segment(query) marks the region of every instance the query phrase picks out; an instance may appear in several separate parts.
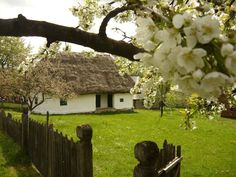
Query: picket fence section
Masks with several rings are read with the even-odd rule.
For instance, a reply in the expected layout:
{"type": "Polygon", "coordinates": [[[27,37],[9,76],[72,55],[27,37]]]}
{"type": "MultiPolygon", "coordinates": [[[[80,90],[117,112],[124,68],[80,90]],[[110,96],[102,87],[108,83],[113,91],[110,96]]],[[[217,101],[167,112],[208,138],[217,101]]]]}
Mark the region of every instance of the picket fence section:
{"type": "MultiPolygon", "coordinates": [[[[49,116],[48,114],[46,124],[39,123],[31,119],[29,119],[27,109],[23,112],[21,121],[13,119],[11,114],[6,115],[4,111],[0,109],[0,129],[14,139],[16,143],[18,143],[30,158],[32,162],[44,177],[93,177],[92,149],[92,145],[91,141],[92,137],[92,128],[88,125],[83,125],[76,128],[77,137],[81,140],[75,141],[54,129],[52,124],[48,124],[49,120],[49,116]]],[[[180,177],[180,167],[182,158],[181,153],[181,146],[175,146],[171,144],[168,144],[165,139],[162,150],[161,148],[160,150],[155,142],[148,141],[144,141],[136,144],[134,150],[135,157],[139,163],[135,167],[133,173],[133,177],[180,177]]]]}
{"type": "Polygon", "coordinates": [[[92,152],[92,146],[91,142],[92,136],[92,128],[88,125],[84,125],[76,127],[76,133],[80,140],[75,142],[71,137],[70,139],[62,134],[57,131],[59,130],[54,130],[53,125],[48,125],[48,119],[46,124],[39,123],[33,120],[29,119],[27,111],[22,114],[22,120],[21,122],[17,120],[13,119],[11,114],[6,115],[2,109],[0,112],[0,129],[7,133],[11,137],[20,145],[25,152],[30,158],[32,162],[44,177],[93,177],[92,152]]]}

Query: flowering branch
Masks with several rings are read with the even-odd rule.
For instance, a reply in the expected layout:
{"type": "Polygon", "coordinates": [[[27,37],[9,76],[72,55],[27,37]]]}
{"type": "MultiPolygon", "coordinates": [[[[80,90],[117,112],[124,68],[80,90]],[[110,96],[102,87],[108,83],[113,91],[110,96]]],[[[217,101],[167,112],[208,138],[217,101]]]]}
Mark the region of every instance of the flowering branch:
{"type": "MultiPolygon", "coordinates": [[[[136,21],[137,25],[136,42],[146,50],[146,52],[135,55],[135,58],[139,59],[147,65],[150,65],[158,68],[164,80],[172,83],[178,85],[180,90],[188,94],[196,93],[200,96],[204,98],[214,97],[217,98],[221,95],[224,88],[229,86],[232,87],[236,80],[236,38],[235,23],[229,23],[229,29],[224,30],[225,21],[228,17],[232,17],[233,12],[228,14],[234,7],[225,8],[225,12],[220,12],[216,14],[205,3],[200,4],[196,7],[187,7],[190,5],[186,5],[182,10],[178,2],[173,9],[171,6],[168,10],[167,17],[160,16],[163,21],[148,17],[139,17],[136,21]]],[[[145,11],[153,11],[148,6],[145,11]]]]}

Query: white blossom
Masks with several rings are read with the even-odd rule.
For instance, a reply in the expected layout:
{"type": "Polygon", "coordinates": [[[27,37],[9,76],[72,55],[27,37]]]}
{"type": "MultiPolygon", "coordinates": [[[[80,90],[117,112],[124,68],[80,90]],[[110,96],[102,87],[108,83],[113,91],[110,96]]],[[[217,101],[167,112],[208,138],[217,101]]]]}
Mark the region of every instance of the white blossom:
{"type": "Polygon", "coordinates": [[[229,40],[228,36],[225,35],[225,34],[221,34],[220,33],[219,38],[222,42],[228,42],[229,40]]]}
{"type": "Polygon", "coordinates": [[[138,17],[136,21],[137,25],[136,31],[136,35],[135,35],[137,42],[143,45],[152,38],[153,34],[154,34],[155,24],[151,18],[146,18],[138,17]]]}
{"type": "Polygon", "coordinates": [[[220,33],[220,24],[218,20],[217,19],[213,19],[212,16],[208,15],[209,16],[198,17],[195,21],[195,22],[197,29],[197,37],[198,41],[202,44],[206,44],[210,42],[212,39],[217,38],[219,37],[220,33]]]}
{"type": "Polygon", "coordinates": [[[208,53],[203,49],[199,48],[193,49],[186,47],[185,47],[181,49],[180,53],[177,57],[177,63],[181,66],[185,68],[187,72],[191,72],[195,70],[196,68],[200,68],[204,67],[204,62],[202,58],[203,57],[208,53]]]}
{"type": "Polygon", "coordinates": [[[163,46],[158,47],[155,51],[154,54],[154,58],[157,62],[158,63],[162,62],[167,59],[168,55],[170,54],[171,50],[170,48],[166,48],[166,47],[162,45],[163,46]]]}
{"type": "Polygon", "coordinates": [[[221,48],[221,54],[224,58],[225,57],[229,55],[233,52],[234,49],[233,45],[232,45],[229,43],[225,44],[223,44],[221,48]]]}
{"type": "Polygon", "coordinates": [[[210,9],[210,8],[209,4],[204,4],[202,7],[202,8],[204,12],[208,12],[210,9]]]}
{"type": "Polygon", "coordinates": [[[168,49],[162,46],[158,48],[157,48],[154,53],[153,58],[153,65],[159,68],[161,69],[159,70],[161,70],[163,74],[168,72],[170,70],[169,68],[171,65],[172,64],[168,62],[168,56],[170,52],[170,48],[168,49]]]}
{"type": "Polygon", "coordinates": [[[236,75],[236,52],[235,50],[232,54],[227,57],[225,61],[225,65],[228,70],[235,75],[236,75]]]}
{"type": "Polygon", "coordinates": [[[152,57],[152,55],[148,53],[139,53],[135,55],[134,54],[134,59],[139,60],[150,60],[152,57]]]}
{"type": "Polygon", "coordinates": [[[193,48],[196,46],[197,42],[197,31],[196,26],[197,25],[193,24],[190,26],[186,27],[183,29],[186,36],[186,38],[187,46],[193,48]]]}
{"type": "Polygon", "coordinates": [[[145,50],[149,52],[155,49],[157,45],[157,44],[152,41],[150,41],[150,40],[146,42],[143,47],[144,47],[145,50]]]}
{"type": "Polygon", "coordinates": [[[178,75],[175,75],[175,79],[174,77],[176,83],[178,84],[180,90],[181,90],[185,93],[190,94],[194,92],[196,92],[196,90],[199,90],[200,86],[201,85],[197,83],[192,77],[193,76],[187,75],[182,77],[178,75]]]}
{"type": "Polygon", "coordinates": [[[205,74],[204,73],[202,70],[198,69],[199,70],[194,71],[192,75],[193,77],[193,79],[197,80],[195,81],[200,81],[205,74]]]}
{"type": "Polygon", "coordinates": [[[221,87],[223,87],[230,83],[230,78],[226,75],[222,73],[214,71],[204,75],[206,76],[202,79],[201,86],[201,91],[200,95],[204,97],[208,97],[212,95],[216,97],[217,98],[221,93],[221,87]]]}
{"type": "Polygon", "coordinates": [[[161,46],[155,50],[153,57],[153,65],[158,67],[160,70],[164,78],[169,80],[169,78],[171,78],[174,73],[175,71],[176,73],[176,57],[178,54],[180,50],[180,47],[170,48],[167,47],[163,45],[161,46]]]}
{"type": "MultiPolygon", "coordinates": [[[[188,73],[186,69],[183,67],[177,64],[177,57],[180,53],[182,49],[182,47],[181,46],[177,46],[177,47],[171,49],[171,51],[169,55],[168,56],[168,60],[170,64],[169,63],[169,68],[172,67],[172,70],[169,70],[170,73],[171,72],[169,75],[171,78],[174,74],[174,72],[177,72],[181,74],[182,75],[186,75],[188,73]]],[[[164,69],[164,71],[168,71],[168,70],[164,69]]]]}
{"type": "Polygon", "coordinates": [[[177,46],[177,45],[181,43],[182,38],[179,32],[177,32],[179,31],[171,28],[167,28],[169,29],[161,30],[157,30],[155,34],[155,39],[157,39],[162,42],[162,44],[168,47],[168,48],[172,48],[177,46]]]}
{"type": "Polygon", "coordinates": [[[184,25],[191,23],[191,19],[192,19],[191,15],[188,13],[184,13],[183,15],[181,14],[177,14],[173,17],[172,22],[175,28],[178,29],[179,29],[184,25]]]}
{"type": "Polygon", "coordinates": [[[175,28],[179,29],[183,26],[184,22],[184,18],[183,15],[179,14],[177,14],[173,17],[172,22],[175,28]]]}

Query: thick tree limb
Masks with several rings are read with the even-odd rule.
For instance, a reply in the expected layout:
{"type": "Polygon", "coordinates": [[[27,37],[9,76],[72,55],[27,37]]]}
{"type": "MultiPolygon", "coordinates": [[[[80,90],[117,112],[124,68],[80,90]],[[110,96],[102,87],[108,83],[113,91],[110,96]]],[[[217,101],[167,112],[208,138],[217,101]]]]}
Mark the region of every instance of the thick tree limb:
{"type": "Polygon", "coordinates": [[[19,15],[18,18],[10,19],[0,19],[0,36],[15,36],[19,37],[24,36],[32,36],[45,37],[50,43],[56,41],[63,41],[72,43],[80,45],[94,49],[95,51],[108,53],[123,57],[124,57],[130,60],[134,60],[132,56],[145,50],[138,48],[132,44],[122,41],[118,41],[108,38],[103,38],[98,34],[91,33],[83,31],[79,29],[54,24],[43,21],[30,20],[26,19],[23,15],[19,15]]]}
{"type": "Polygon", "coordinates": [[[118,14],[128,10],[130,10],[134,9],[138,7],[137,5],[127,5],[129,6],[125,6],[118,8],[117,8],[109,12],[103,20],[100,26],[99,31],[99,35],[102,37],[107,37],[106,33],[106,29],[107,25],[111,18],[113,18],[118,15],[118,14]]]}

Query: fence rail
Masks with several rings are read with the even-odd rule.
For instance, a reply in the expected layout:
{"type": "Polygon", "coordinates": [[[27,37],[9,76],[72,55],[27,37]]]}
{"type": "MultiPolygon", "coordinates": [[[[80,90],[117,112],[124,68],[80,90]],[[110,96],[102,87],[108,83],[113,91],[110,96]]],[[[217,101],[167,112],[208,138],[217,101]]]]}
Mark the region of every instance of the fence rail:
{"type": "Polygon", "coordinates": [[[76,131],[79,141],[74,141],[71,137],[71,139],[54,129],[52,124],[48,126],[48,120],[46,124],[39,123],[33,120],[29,119],[27,111],[23,112],[21,122],[17,120],[13,119],[11,114],[6,114],[2,109],[0,112],[0,128],[16,141],[15,142],[19,144],[25,152],[30,158],[32,162],[44,177],[93,177],[92,154],[92,146],[91,142],[92,136],[92,128],[88,125],[84,125],[76,127],[76,131]]]}

